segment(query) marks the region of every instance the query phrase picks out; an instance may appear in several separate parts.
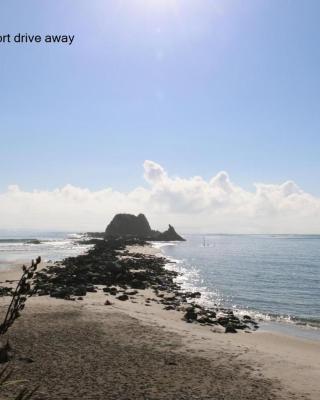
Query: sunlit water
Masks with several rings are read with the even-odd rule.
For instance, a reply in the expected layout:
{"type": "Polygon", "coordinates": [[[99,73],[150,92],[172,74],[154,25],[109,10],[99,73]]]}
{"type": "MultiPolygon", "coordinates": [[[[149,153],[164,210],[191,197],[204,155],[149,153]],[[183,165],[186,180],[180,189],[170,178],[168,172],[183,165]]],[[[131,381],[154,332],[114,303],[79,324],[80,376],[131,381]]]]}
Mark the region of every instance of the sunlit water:
{"type": "Polygon", "coordinates": [[[17,231],[13,232],[4,231],[0,231],[0,268],[3,269],[8,268],[12,263],[27,262],[39,256],[41,256],[44,261],[58,261],[70,256],[75,256],[83,253],[91,247],[89,246],[81,245],[76,241],[82,236],[78,234],[62,232],[47,232],[25,231],[17,231]],[[32,239],[38,239],[41,244],[33,244],[28,242],[32,239]]]}
{"type": "Polygon", "coordinates": [[[282,330],[299,327],[299,332],[304,336],[320,339],[320,236],[298,235],[184,235],[188,241],[174,244],[157,244],[167,256],[177,263],[167,266],[184,274],[178,279],[185,289],[199,290],[204,294],[202,301],[210,305],[214,304],[232,307],[239,313],[250,313],[254,316],[270,323],[262,326],[268,329],[273,326],[275,321],[280,322],[277,326],[282,330]]]}
{"type": "MultiPolygon", "coordinates": [[[[177,281],[187,290],[200,290],[203,294],[201,301],[209,305],[217,305],[231,307],[238,313],[248,313],[265,322],[261,324],[262,329],[277,329],[286,333],[292,332],[297,335],[320,340],[320,236],[298,235],[185,235],[187,241],[178,243],[159,243],[153,244],[162,249],[165,255],[175,262],[168,264],[168,268],[182,272],[177,281]]],[[[27,262],[41,255],[45,261],[55,261],[85,253],[91,246],[79,245],[77,239],[81,238],[80,234],[61,232],[10,232],[0,231],[0,269],[7,269],[14,262],[27,262]],[[36,245],[27,242],[31,239],[38,239],[41,243],[36,245]]]]}

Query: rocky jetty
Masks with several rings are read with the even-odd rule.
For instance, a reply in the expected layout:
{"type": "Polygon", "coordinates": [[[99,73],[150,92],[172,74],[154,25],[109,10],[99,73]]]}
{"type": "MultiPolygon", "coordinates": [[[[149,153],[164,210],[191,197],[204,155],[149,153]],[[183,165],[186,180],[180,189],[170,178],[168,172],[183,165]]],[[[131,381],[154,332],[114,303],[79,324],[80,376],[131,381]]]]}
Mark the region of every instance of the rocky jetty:
{"type": "MultiPolygon", "coordinates": [[[[68,258],[59,263],[46,267],[36,274],[35,282],[38,295],[46,295],[67,300],[81,300],[89,292],[103,291],[108,296],[114,296],[119,300],[124,301],[133,300],[139,290],[152,289],[155,294],[155,298],[146,300],[146,305],[150,306],[152,301],[162,305],[164,309],[169,311],[180,312],[182,319],[189,323],[195,323],[212,326],[217,325],[225,329],[225,333],[233,333],[239,330],[255,330],[258,326],[250,316],[238,317],[231,310],[217,307],[209,308],[199,304],[201,292],[187,292],[182,290],[175,280],[179,273],[164,268],[167,262],[165,258],[137,253],[127,251],[127,245],[145,245],[144,241],[137,239],[110,239],[108,240],[97,240],[95,245],[87,254],[68,258]]],[[[107,298],[105,305],[113,304],[107,298]]]]}
{"type": "Polygon", "coordinates": [[[137,238],[145,240],[154,241],[185,241],[182,237],[176,233],[175,229],[170,225],[169,226],[168,230],[162,233],[156,230],[152,230],[148,221],[144,214],[140,214],[136,216],[131,214],[117,214],[112,220],[107,227],[105,233],[105,239],[116,238],[137,238]]]}

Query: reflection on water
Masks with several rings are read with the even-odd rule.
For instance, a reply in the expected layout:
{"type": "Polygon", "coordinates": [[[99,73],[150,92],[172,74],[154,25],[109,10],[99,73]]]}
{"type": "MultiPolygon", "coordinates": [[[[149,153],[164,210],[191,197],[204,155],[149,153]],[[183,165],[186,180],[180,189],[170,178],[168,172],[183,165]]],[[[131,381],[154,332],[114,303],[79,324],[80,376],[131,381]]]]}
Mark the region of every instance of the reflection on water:
{"type": "Polygon", "coordinates": [[[303,326],[320,327],[320,236],[312,235],[204,235],[185,235],[187,241],[168,246],[161,244],[164,254],[179,262],[175,264],[169,264],[167,268],[173,268],[184,274],[179,279],[180,283],[187,289],[199,290],[204,293],[202,302],[232,307],[240,313],[251,313],[256,317],[271,321],[280,320],[289,323],[297,323],[303,326]]]}
{"type": "Polygon", "coordinates": [[[34,259],[40,255],[44,261],[55,261],[63,259],[70,256],[75,256],[88,250],[92,246],[80,245],[77,241],[77,239],[81,238],[81,235],[72,233],[58,232],[8,232],[4,235],[3,231],[0,237],[0,264],[2,267],[10,265],[10,263],[34,259]],[[39,242],[36,244],[35,238],[39,242]]]}

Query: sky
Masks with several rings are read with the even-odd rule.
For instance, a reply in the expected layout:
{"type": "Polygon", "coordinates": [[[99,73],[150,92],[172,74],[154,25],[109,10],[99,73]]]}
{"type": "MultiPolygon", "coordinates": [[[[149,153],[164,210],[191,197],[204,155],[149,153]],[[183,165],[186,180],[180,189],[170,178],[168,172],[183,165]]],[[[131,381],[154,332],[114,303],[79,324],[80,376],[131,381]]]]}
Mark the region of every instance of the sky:
{"type": "Polygon", "coordinates": [[[57,0],[53,2],[38,0],[21,1],[11,0],[0,5],[0,35],[21,33],[76,35],[73,45],[19,44],[0,44],[0,228],[104,229],[107,220],[117,211],[145,212],[157,229],[167,220],[185,231],[264,233],[320,233],[320,74],[320,29],[318,21],[320,6],[319,1],[235,0],[57,0]],[[150,178],[150,171],[156,171],[156,179],[150,178]]]}

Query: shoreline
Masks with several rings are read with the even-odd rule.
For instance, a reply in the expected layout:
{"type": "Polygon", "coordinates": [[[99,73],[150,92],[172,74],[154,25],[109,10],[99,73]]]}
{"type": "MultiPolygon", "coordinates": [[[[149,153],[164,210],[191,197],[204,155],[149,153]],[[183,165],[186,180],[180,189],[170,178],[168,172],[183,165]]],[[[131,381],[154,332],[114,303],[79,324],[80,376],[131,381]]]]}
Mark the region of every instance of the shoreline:
{"type": "MultiPolygon", "coordinates": [[[[304,340],[315,341],[320,341],[320,330],[319,328],[306,325],[299,325],[294,322],[290,322],[277,320],[270,320],[258,319],[259,329],[260,332],[275,333],[304,340]]],[[[160,243],[147,242],[147,246],[132,245],[128,246],[132,252],[139,252],[142,254],[150,254],[148,255],[163,257],[169,260],[171,266],[174,262],[164,252],[163,248],[169,245],[175,245],[171,243],[159,242],[160,243]]],[[[1,276],[3,272],[6,275],[8,280],[13,279],[23,264],[29,265],[28,264],[30,260],[23,258],[8,261],[6,260],[0,261],[0,284],[6,282],[1,282],[1,276]]],[[[44,260],[39,267],[42,268],[45,264],[48,265],[50,264],[44,260]]]]}
{"type": "MultiPolygon", "coordinates": [[[[319,328],[314,328],[310,326],[299,326],[296,324],[283,321],[273,321],[259,320],[259,329],[255,332],[264,333],[273,333],[278,334],[281,336],[286,336],[290,338],[294,338],[314,342],[320,342],[320,335],[319,328]]],[[[29,261],[24,259],[18,260],[7,262],[0,262],[0,285],[5,284],[5,280],[1,276],[5,276],[7,280],[15,280],[19,275],[22,265],[24,264],[28,265],[29,261]],[[6,268],[2,268],[5,264],[6,268]]],[[[166,254],[162,250],[163,246],[159,247],[154,246],[152,242],[148,242],[149,247],[145,246],[131,246],[130,251],[139,252],[142,254],[147,254],[167,258],[166,254]]],[[[39,269],[48,264],[45,261],[40,264],[39,269]]]]}
{"type": "Polygon", "coordinates": [[[300,326],[293,323],[288,323],[280,321],[270,321],[272,322],[265,321],[259,322],[260,329],[259,327],[260,332],[266,332],[275,333],[293,338],[314,342],[320,342],[320,335],[319,328],[315,328],[308,326],[300,326]]]}
{"type": "MultiPolygon", "coordinates": [[[[295,321],[290,322],[285,319],[271,319],[269,320],[254,316],[255,312],[248,310],[248,313],[258,320],[259,327],[259,331],[275,333],[279,333],[281,335],[285,335],[289,337],[293,337],[313,341],[320,341],[320,327],[315,327],[307,323],[305,324],[294,322],[295,321]]],[[[159,255],[169,259],[170,261],[170,265],[175,262],[171,260],[171,258],[166,255],[164,249],[167,245],[171,246],[176,244],[168,244],[156,243],[155,245],[151,242],[149,242],[150,246],[158,251],[159,255]]],[[[244,310],[240,310],[240,314],[246,313],[244,310]]],[[[261,313],[257,311],[258,315],[261,313]]]]}
{"type": "MultiPolygon", "coordinates": [[[[320,348],[320,343],[291,337],[271,332],[257,331],[250,334],[242,332],[235,334],[225,334],[223,330],[183,321],[181,312],[174,310],[164,310],[163,305],[158,303],[153,291],[149,289],[137,289],[137,294],[127,301],[122,301],[106,292],[99,285],[97,292],[88,292],[82,300],[68,301],[45,296],[34,297],[28,300],[25,311],[10,332],[11,341],[20,356],[33,358],[35,362],[27,365],[18,359],[13,361],[17,369],[15,378],[25,378],[35,383],[40,369],[44,371],[41,399],[61,398],[74,399],[78,396],[63,388],[59,380],[68,384],[75,390],[75,380],[78,386],[80,380],[69,371],[76,367],[80,351],[81,358],[86,359],[87,354],[82,354],[82,347],[94,353],[96,362],[105,364],[104,352],[97,352],[96,346],[90,344],[85,329],[91,329],[93,337],[102,335],[112,336],[118,345],[117,356],[121,359],[132,349],[143,357],[139,350],[142,346],[152,360],[161,359],[170,371],[170,376],[165,375],[165,379],[159,383],[158,371],[150,372],[151,367],[148,363],[148,371],[144,371],[144,365],[137,366],[137,360],[131,360],[132,368],[123,360],[121,368],[113,364],[117,378],[131,369],[127,384],[136,391],[134,397],[127,397],[125,382],[122,382],[119,393],[113,394],[113,388],[103,380],[103,375],[99,375],[99,383],[102,379],[102,392],[96,387],[92,388],[92,379],[96,380],[96,371],[88,365],[82,365],[87,371],[89,381],[80,385],[83,399],[143,399],[142,394],[153,400],[162,398],[177,399],[189,398],[212,399],[210,392],[215,384],[216,392],[224,395],[226,399],[306,399],[317,400],[320,392],[320,385],[317,377],[320,372],[320,362],[317,358],[320,348]],[[43,354],[49,353],[51,357],[60,356],[60,361],[56,360],[54,365],[61,369],[68,378],[67,383],[58,371],[52,369],[50,360],[46,360],[38,348],[43,349],[43,354]],[[193,387],[184,388],[185,380],[195,383],[195,378],[203,383],[201,398],[193,387]],[[146,381],[144,389],[135,387],[131,373],[136,377],[138,372],[146,381]],[[61,335],[61,331],[73,332],[73,342],[61,335]],[[179,390],[173,394],[167,386],[174,386],[177,381],[179,390]],[[89,321],[91,325],[97,326],[96,330],[82,325],[89,321]],[[149,349],[150,343],[154,343],[158,350],[149,349]],[[50,397],[50,392],[58,393],[59,397],[50,397]],[[184,375],[183,381],[180,382],[180,373],[184,375]],[[178,397],[185,390],[185,397],[178,397]],[[109,307],[105,305],[107,299],[110,303],[109,307]],[[156,385],[156,392],[150,389],[156,385]],[[209,378],[216,382],[206,382],[209,378]],[[119,332],[119,323],[123,328],[119,332]],[[173,361],[166,364],[168,358],[173,361]],[[131,331],[137,333],[132,336],[131,331]],[[112,392],[109,397],[105,395],[112,392]]],[[[148,246],[132,246],[129,253],[135,253],[156,255],[159,250],[148,246]]],[[[11,271],[10,279],[17,278],[21,268],[17,267],[11,271]]],[[[9,298],[0,298],[0,308],[2,313],[9,298]]],[[[0,271],[0,281],[6,281],[8,274],[0,271]]],[[[117,384],[115,377],[111,385],[117,384]]]]}

